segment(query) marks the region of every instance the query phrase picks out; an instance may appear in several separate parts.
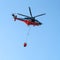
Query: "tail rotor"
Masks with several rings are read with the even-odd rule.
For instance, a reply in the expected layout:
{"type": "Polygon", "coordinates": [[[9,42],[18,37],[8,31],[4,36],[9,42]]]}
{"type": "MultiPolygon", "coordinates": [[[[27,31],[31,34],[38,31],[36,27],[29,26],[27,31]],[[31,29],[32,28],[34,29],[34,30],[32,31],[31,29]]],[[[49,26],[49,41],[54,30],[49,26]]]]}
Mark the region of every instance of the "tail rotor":
{"type": "Polygon", "coordinates": [[[16,15],[12,14],[12,15],[14,19],[15,22],[17,18],[17,16],[16,15]]]}

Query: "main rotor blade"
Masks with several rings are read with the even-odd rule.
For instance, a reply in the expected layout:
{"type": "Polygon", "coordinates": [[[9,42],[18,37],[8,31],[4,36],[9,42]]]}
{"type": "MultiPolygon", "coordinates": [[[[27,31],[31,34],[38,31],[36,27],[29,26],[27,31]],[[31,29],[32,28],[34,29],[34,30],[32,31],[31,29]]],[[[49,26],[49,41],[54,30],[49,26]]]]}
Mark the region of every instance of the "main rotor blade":
{"type": "Polygon", "coordinates": [[[25,17],[29,17],[29,16],[18,13],[17,14],[25,17]]]}
{"type": "Polygon", "coordinates": [[[45,15],[47,13],[43,13],[45,14],[41,14],[33,17],[37,17],[45,15]]]}
{"type": "Polygon", "coordinates": [[[29,9],[30,15],[32,18],[32,14],[30,6],[29,9]]]}

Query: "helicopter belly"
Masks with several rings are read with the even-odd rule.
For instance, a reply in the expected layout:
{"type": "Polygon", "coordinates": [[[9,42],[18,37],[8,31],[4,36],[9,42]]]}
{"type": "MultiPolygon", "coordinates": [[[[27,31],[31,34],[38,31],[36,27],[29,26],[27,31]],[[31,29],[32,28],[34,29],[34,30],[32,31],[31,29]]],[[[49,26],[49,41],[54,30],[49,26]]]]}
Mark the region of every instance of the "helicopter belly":
{"type": "Polygon", "coordinates": [[[24,20],[24,22],[28,25],[38,26],[39,24],[40,23],[34,22],[32,22],[28,20],[24,20]]]}

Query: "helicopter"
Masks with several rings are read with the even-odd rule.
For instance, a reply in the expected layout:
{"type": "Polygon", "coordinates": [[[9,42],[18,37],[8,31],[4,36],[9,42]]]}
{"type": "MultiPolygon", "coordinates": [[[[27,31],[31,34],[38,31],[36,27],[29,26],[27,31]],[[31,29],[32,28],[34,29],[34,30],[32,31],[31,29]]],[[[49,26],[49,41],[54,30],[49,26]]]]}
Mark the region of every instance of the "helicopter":
{"type": "Polygon", "coordinates": [[[46,13],[41,14],[34,16],[32,16],[31,8],[29,7],[28,6],[29,10],[30,16],[24,15],[25,14],[16,13],[17,15],[16,15],[13,13],[12,15],[14,19],[14,21],[18,20],[24,22],[29,26],[29,25],[38,26],[43,24],[35,18],[41,16],[42,16],[46,14],[46,13]],[[23,18],[19,18],[16,16],[19,15],[25,17],[23,18]]]}

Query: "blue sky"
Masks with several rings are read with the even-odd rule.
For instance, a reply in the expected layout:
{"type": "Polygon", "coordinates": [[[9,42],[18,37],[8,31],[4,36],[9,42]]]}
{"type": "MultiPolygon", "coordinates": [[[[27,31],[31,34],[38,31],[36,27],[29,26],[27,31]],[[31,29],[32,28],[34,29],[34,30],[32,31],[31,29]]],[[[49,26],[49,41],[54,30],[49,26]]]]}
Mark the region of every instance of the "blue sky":
{"type": "Polygon", "coordinates": [[[14,1],[10,0],[9,1],[7,0],[0,0],[0,60],[60,60],[60,0],[48,0],[50,1],[46,0],[12,0],[14,1]],[[30,26],[31,29],[28,36],[28,39],[26,40],[27,34],[29,28],[25,23],[18,21],[14,22],[13,19],[14,18],[10,15],[13,13],[20,13],[24,14],[29,15],[28,7],[30,6],[31,7],[33,16],[38,15],[36,14],[46,13],[46,15],[41,17],[35,18],[38,19],[41,23],[42,21],[43,25],[34,27],[32,26],[30,26]],[[23,43],[26,41],[28,45],[25,49],[23,46],[23,43]]]}

